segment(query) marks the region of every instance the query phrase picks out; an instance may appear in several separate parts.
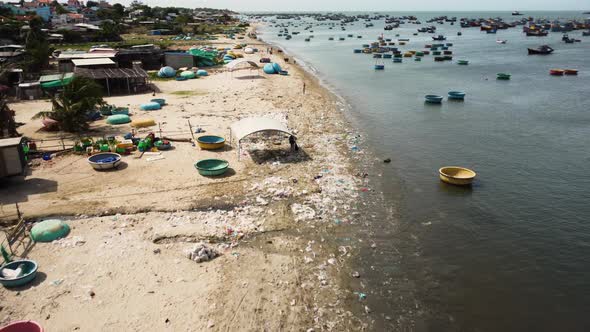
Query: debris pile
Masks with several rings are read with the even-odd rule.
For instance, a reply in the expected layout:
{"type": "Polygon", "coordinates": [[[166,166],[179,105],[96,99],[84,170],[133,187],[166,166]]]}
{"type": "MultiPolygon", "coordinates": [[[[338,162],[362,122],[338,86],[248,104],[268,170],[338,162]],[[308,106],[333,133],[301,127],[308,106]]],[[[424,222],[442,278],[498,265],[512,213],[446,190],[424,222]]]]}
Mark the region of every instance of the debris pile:
{"type": "Polygon", "coordinates": [[[220,254],[218,251],[205,245],[204,243],[200,243],[196,245],[191,249],[185,251],[186,257],[198,263],[205,262],[213,259],[219,256],[220,254]]]}

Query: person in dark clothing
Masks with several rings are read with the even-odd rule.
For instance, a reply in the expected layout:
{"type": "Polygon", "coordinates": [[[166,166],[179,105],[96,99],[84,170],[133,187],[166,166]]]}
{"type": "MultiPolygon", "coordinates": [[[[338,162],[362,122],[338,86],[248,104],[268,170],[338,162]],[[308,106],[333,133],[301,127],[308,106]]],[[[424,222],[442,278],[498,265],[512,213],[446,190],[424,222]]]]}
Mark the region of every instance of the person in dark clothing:
{"type": "Polygon", "coordinates": [[[291,147],[291,152],[298,151],[299,149],[296,142],[296,138],[295,137],[291,135],[289,138],[289,142],[291,147]]]}

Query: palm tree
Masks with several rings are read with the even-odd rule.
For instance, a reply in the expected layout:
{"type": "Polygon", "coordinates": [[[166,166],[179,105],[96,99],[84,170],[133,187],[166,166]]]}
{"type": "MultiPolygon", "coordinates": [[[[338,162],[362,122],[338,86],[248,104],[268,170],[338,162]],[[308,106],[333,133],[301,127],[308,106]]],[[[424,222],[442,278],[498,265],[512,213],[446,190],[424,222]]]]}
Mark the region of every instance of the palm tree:
{"type": "Polygon", "coordinates": [[[80,76],[75,76],[69,84],[65,84],[61,93],[51,95],[52,111],[43,111],[36,114],[32,119],[41,118],[49,118],[58,122],[60,129],[69,132],[79,132],[87,130],[89,127],[88,123],[91,112],[95,111],[96,107],[104,104],[102,88],[93,80],[89,78],[80,76]]]}

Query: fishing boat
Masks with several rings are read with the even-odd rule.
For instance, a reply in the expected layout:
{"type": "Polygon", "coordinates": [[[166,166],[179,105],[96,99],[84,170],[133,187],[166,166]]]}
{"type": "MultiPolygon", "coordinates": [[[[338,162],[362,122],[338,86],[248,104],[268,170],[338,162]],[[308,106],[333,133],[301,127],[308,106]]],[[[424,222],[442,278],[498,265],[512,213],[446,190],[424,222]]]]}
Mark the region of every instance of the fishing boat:
{"type": "Polygon", "coordinates": [[[496,43],[501,44],[506,44],[507,42],[507,40],[496,40],[496,43]]]}
{"type": "Polygon", "coordinates": [[[472,170],[466,168],[455,166],[447,166],[439,169],[439,176],[440,180],[446,183],[456,185],[470,185],[473,181],[477,174],[472,170]]]}
{"type": "Polygon", "coordinates": [[[223,148],[225,145],[225,140],[223,137],[211,135],[203,135],[205,136],[198,137],[197,142],[200,148],[204,150],[215,150],[223,148]]]}
{"type": "Polygon", "coordinates": [[[202,176],[218,176],[224,174],[228,170],[229,166],[229,162],[224,160],[216,159],[205,159],[201,160],[194,164],[194,166],[202,176]]]}
{"type": "Polygon", "coordinates": [[[393,54],[389,53],[385,53],[387,54],[383,54],[383,58],[386,59],[391,59],[393,56],[393,54]]]}
{"type": "Polygon", "coordinates": [[[564,69],[564,74],[567,75],[576,75],[578,74],[578,70],[574,69],[564,69]]]}
{"type": "Polygon", "coordinates": [[[486,33],[489,34],[495,34],[497,33],[497,29],[492,29],[490,30],[486,30],[486,33]]]}
{"type": "Polygon", "coordinates": [[[329,40],[332,41],[335,39],[333,37],[329,37],[328,41],[329,40]]]}
{"type": "Polygon", "coordinates": [[[358,54],[362,53],[363,50],[359,49],[354,49],[354,51],[352,51],[356,54],[358,54]]]}
{"type": "Polygon", "coordinates": [[[449,99],[460,100],[464,100],[466,94],[465,92],[457,91],[451,91],[449,92],[448,93],[448,97],[449,99]]]}
{"type": "Polygon", "coordinates": [[[531,55],[544,55],[551,54],[554,50],[554,49],[547,45],[543,45],[535,49],[528,48],[528,54],[531,55]]]}
{"type": "Polygon", "coordinates": [[[114,153],[107,152],[103,153],[100,153],[93,155],[87,159],[88,163],[96,170],[104,170],[116,168],[120,165],[121,161],[121,155],[114,153]]]}
{"type": "Polygon", "coordinates": [[[375,70],[383,70],[385,69],[385,65],[381,64],[375,64],[374,67],[375,70]]]}
{"type": "Polygon", "coordinates": [[[548,33],[547,31],[539,30],[529,30],[526,32],[526,36],[530,36],[543,37],[548,35],[548,33]]]}
{"type": "Polygon", "coordinates": [[[586,31],[584,31],[582,32],[582,36],[590,36],[590,30],[586,31]]]}
{"type": "Polygon", "coordinates": [[[373,54],[373,58],[378,59],[382,58],[383,56],[383,54],[373,54]]]}
{"type": "Polygon", "coordinates": [[[428,103],[439,104],[442,102],[443,98],[443,96],[435,95],[426,95],[425,98],[425,102],[428,103]]]}
{"type": "Polygon", "coordinates": [[[444,35],[439,35],[437,36],[432,36],[432,39],[436,41],[442,41],[446,40],[446,37],[442,36],[444,35]]]}
{"type": "Polygon", "coordinates": [[[550,75],[555,76],[563,76],[565,72],[563,69],[551,69],[550,71],[550,75]]]}
{"type": "Polygon", "coordinates": [[[467,65],[469,64],[468,60],[458,60],[457,63],[459,65],[467,65]]]}
{"type": "Polygon", "coordinates": [[[393,59],[393,63],[402,63],[402,58],[399,58],[397,57],[393,59]]]}
{"type": "Polygon", "coordinates": [[[506,73],[498,73],[497,75],[497,79],[500,80],[510,80],[511,76],[510,74],[506,73]]]}

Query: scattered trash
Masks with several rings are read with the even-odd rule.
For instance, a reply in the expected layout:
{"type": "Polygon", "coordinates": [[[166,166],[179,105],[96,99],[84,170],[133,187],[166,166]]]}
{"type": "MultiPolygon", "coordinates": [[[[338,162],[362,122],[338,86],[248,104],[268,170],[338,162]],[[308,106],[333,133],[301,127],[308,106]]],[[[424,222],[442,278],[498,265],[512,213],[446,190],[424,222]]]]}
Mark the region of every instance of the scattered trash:
{"type": "Polygon", "coordinates": [[[356,278],[360,278],[360,273],[356,271],[355,271],[351,273],[352,277],[356,278]]]}
{"type": "Polygon", "coordinates": [[[51,285],[58,286],[63,283],[64,280],[62,279],[59,279],[55,280],[51,282],[53,284],[51,285]]]}
{"type": "Polygon", "coordinates": [[[62,247],[63,248],[67,248],[81,246],[85,244],[86,242],[82,237],[78,236],[74,236],[74,237],[67,238],[63,238],[56,240],[52,242],[54,245],[58,245],[62,247]]]}
{"type": "Polygon", "coordinates": [[[389,158],[386,159],[382,162],[386,163],[390,163],[391,161],[391,159],[389,158]]]}

